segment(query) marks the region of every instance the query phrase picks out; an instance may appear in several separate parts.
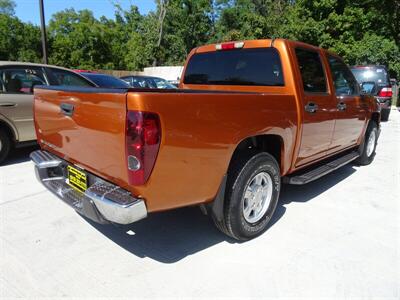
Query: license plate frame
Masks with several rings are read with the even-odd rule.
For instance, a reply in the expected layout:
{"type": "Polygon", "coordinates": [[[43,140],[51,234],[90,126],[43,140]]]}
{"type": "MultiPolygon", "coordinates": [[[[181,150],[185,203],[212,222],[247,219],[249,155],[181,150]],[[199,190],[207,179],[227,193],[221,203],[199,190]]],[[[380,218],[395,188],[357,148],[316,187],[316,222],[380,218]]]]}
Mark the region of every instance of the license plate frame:
{"type": "Polygon", "coordinates": [[[71,165],[67,165],[67,179],[66,181],[69,186],[78,191],[82,193],[84,193],[87,189],[88,177],[86,173],[86,172],[71,165]]]}

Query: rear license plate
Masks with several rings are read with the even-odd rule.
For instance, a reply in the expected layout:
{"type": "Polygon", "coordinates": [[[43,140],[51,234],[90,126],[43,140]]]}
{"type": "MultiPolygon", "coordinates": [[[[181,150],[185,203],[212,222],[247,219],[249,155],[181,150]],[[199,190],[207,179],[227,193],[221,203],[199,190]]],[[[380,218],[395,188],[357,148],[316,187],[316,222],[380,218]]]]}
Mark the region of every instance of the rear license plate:
{"type": "Polygon", "coordinates": [[[67,181],[68,185],[77,190],[83,193],[86,191],[87,187],[87,175],[82,171],[70,165],[67,166],[68,176],[67,181]]]}

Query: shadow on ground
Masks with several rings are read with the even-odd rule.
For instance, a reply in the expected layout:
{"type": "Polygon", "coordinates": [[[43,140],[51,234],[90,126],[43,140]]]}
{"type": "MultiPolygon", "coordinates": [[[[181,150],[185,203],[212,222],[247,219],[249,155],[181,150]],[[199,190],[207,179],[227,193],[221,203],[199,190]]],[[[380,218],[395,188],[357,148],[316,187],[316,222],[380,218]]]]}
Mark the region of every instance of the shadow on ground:
{"type": "Polygon", "coordinates": [[[39,149],[39,145],[36,145],[32,146],[24,147],[12,149],[10,153],[8,158],[6,159],[2,165],[3,166],[15,164],[29,161],[30,159],[29,155],[32,152],[39,149]]]}
{"type": "MultiPolygon", "coordinates": [[[[145,219],[135,223],[125,226],[101,225],[88,220],[87,221],[100,232],[126,250],[135,255],[142,258],[147,257],[163,263],[173,263],[222,242],[236,243],[234,241],[218,231],[209,217],[203,215],[198,207],[188,207],[171,211],[151,214],[145,219]]],[[[356,171],[352,165],[348,165],[316,181],[303,186],[283,185],[280,200],[273,218],[269,226],[272,226],[284,215],[286,208],[290,209],[290,202],[308,202],[345,179],[356,171]]]]}

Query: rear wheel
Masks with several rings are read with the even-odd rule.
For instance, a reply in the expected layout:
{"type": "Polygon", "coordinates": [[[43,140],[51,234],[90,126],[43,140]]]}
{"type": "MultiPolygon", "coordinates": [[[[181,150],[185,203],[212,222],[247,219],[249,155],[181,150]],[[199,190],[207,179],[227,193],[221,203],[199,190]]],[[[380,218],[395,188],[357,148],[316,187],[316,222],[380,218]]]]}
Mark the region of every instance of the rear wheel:
{"type": "Polygon", "coordinates": [[[280,171],[279,166],[274,157],[266,153],[247,154],[232,163],[228,177],[225,199],[223,220],[219,221],[215,221],[218,228],[226,234],[238,240],[247,240],[255,237],[259,235],[265,230],[273,215],[278,201],[280,188],[280,171]]]}
{"type": "Polygon", "coordinates": [[[10,151],[11,147],[11,140],[9,136],[5,130],[1,128],[0,129],[0,164],[6,159],[10,151]]]}
{"type": "Polygon", "coordinates": [[[384,108],[386,109],[382,109],[381,112],[381,121],[388,121],[389,119],[390,112],[390,108],[388,109],[384,108]]]}
{"type": "Polygon", "coordinates": [[[369,124],[365,134],[363,143],[362,144],[359,149],[360,155],[358,159],[355,162],[360,165],[366,165],[370,164],[373,160],[375,156],[376,147],[378,138],[378,128],[376,123],[372,121],[369,124]]]}

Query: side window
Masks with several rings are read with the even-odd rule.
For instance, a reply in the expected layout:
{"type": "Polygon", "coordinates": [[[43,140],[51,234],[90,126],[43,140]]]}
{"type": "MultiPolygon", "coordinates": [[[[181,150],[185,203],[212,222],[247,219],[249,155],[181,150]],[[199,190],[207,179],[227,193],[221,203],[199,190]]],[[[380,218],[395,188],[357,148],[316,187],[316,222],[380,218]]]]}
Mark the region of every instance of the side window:
{"type": "Polygon", "coordinates": [[[331,70],[336,95],[357,95],[359,91],[358,88],[358,84],[354,76],[350,70],[347,65],[337,58],[332,56],[328,56],[329,65],[331,70]]]}
{"type": "Polygon", "coordinates": [[[89,87],[94,86],[78,75],[70,71],[62,70],[63,69],[50,68],[50,70],[53,76],[52,77],[53,80],[52,85],[71,86],[78,86],[89,87]]]}
{"type": "Polygon", "coordinates": [[[35,85],[47,85],[44,75],[41,69],[31,68],[8,68],[0,69],[0,79],[1,87],[0,92],[10,93],[25,94],[31,94],[32,90],[35,85]]]}
{"type": "Polygon", "coordinates": [[[304,91],[311,93],[327,93],[326,80],[325,75],[322,63],[320,57],[318,53],[313,51],[298,48],[295,50],[296,54],[298,63],[303,83],[304,91]]]}

